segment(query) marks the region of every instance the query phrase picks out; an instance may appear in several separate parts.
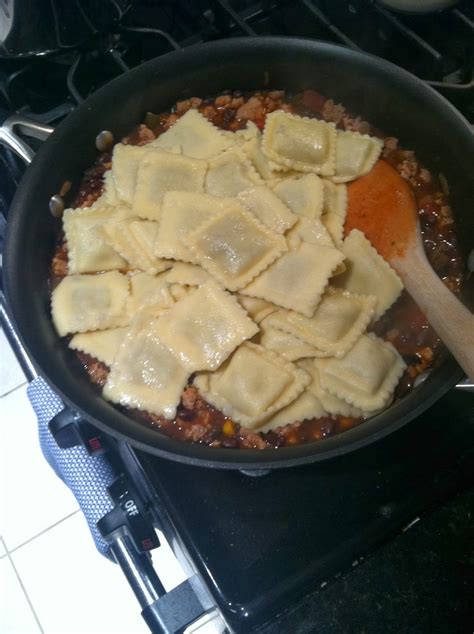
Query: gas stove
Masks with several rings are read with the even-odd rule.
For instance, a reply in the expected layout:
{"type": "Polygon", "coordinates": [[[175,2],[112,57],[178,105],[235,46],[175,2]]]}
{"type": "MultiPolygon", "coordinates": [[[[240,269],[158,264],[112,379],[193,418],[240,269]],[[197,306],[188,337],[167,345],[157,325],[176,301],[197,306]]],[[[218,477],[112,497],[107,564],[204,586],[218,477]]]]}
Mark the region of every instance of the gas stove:
{"type": "MultiPolygon", "coordinates": [[[[221,471],[183,465],[154,457],[104,435],[86,423],[55,418],[52,431],[60,447],[83,445],[91,455],[100,454],[113,465],[116,476],[108,491],[112,509],[98,522],[98,528],[134,589],[153,632],[179,632],[203,614],[218,613],[223,627],[232,632],[338,632],[463,631],[469,622],[468,544],[472,531],[465,519],[472,502],[471,487],[474,473],[474,411],[472,393],[461,388],[447,393],[436,405],[399,432],[354,453],[322,463],[268,473],[221,471]],[[159,545],[153,528],[161,528],[189,575],[188,581],[166,594],[148,552],[159,545]],[[453,540],[466,558],[452,555],[453,540]],[[438,583],[442,579],[442,602],[438,583]]],[[[55,14],[63,28],[25,37],[14,11],[5,24],[0,65],[0,108],[6,113],[18,112],[45,124],[56,124],[99,86],[147,59],[205,41],[233,36],[290,35],[321,39],[376,54],[410,70],[445,95],[472,122],[474,118],[474,5],[468,0],[443,13],[412,16],[395,13],[370,0],[260,0],[136,1],[109,0],[101,12],[90,3],[76,2],[70,12],[55,14]]],[[[0,236],[8,220],[8,208],[25,167],[19,159],[0,144],[0,236]]],[[[34,372],[2,308],[3,325],[29,378],[34,372]]],[[[63,3],[44,3],[56,9],[63,3]]]]}

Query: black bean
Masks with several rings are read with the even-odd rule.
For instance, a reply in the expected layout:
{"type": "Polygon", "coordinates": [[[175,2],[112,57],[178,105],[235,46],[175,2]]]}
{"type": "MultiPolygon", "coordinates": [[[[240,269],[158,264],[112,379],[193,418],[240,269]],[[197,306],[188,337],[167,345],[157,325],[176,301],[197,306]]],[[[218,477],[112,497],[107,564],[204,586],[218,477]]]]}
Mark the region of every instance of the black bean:
{"type": "Polygon", "coordinates": [[[221,444],[222,447],[229,448],[234,448],[238,446],[238,441],[236,437],[235,436],[231,437],[224,435],[223,435],[220,440],[221,444]]]}
{"type": "Polygon", "coordinates": [[[191,421],[196,417],[196,413],[194,410],[190,410],[185,408],[181,406],[179,406],[177,412],[177,418],[179,418],[184,421],[191,421]]]}

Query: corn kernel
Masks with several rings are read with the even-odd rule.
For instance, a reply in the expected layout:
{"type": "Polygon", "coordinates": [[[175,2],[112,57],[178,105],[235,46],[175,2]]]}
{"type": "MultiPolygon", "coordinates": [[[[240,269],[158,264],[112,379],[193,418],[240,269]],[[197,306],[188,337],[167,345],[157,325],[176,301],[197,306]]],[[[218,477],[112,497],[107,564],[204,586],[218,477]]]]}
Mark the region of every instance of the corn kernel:
{"type": "Polygon", "coordinates": [[[227,420],[223,425],[222,429],[224,434],[228,436],[230,436],[234,435],[235,431],[234,425],[232,421],[231,420],[227,420]]]}

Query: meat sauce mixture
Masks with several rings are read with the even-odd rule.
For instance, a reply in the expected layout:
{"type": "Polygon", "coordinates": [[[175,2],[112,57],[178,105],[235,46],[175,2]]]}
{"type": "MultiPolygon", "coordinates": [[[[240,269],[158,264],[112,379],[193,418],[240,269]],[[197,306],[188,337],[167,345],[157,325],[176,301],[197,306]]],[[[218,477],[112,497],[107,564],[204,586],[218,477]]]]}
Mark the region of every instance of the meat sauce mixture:
{"type": "MultiPolygon", "coordinates": [[[[349,114],[344,107],[312,90],[308,90],[296,96],[290,96],[281,91],[259,92],[249,94],[228,91],[216,97],[206,99],[194,98],[179,102],[168,112],[157,115],[149,113],[144,122],[122,141],[128,144],[143,145],[153,140],[167,129],[190,108],[196,108],[214,124],[222,129],[234,131],[245,127],[249,119],[263,130],[267,113],[280,109],[333,122],[341,129],[370,134],[384,139],[383,157],[410,184],[418,207],[424,243],[429,261],[437,273],[454,293],[459,293],[462,279],[462,263],[457,247],[452,215],[442,181],[417,162],[414,152],[399,148],[397,138],[386,137],[367,122],[349,114]]],[[[190,385],[184,391],[175,421],[171,421],[136,410],[123,409],[129,415],[176,439],[216,447],[265,449],[296,445],[321,439],[344,431],[361,423],[364,419],[338,416],[295,422],[277,430],[261,433],[245,429],[205,402],[194,387],[190,385]]],[[[411,389],[417,376],[436,364],[442,355],[440,341],[423,314],[405,290],[395,304],[378,320],[373,329],[375,333],[395,346],[407,364],[407,369],[396,388],[395,399],[399,399],[411,389]]],[[[102,153],[92,167],[86,171],[72,207],[86,207],[91,205],[102,193],[104,172],[111,167],[111,153],[102,153]]],[[[109,370],[106,365],[83,353],[75,352],[92,381],[100,389],[104,384],[109,370]]],[[[61,237],[52,263],[51,280],[53,288],[67,272],[67,246],[61,237]]]]}

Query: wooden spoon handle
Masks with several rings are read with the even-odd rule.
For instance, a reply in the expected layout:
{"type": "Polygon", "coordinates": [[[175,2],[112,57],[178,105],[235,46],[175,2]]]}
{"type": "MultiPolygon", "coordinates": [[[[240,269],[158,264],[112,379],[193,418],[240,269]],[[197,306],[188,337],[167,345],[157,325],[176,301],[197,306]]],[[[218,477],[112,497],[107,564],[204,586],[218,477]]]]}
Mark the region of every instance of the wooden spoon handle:
{"type": "Polygon", "coordinates": [[[402,261],[397,262],[397,267],[403,279],[407,290],[422,310],[440,338],[446,345],[468,377],[474,381],[474,315],[450,291],[432,269],[424,254],[420,254],[418,249],[409,249],[402,261]]]}

